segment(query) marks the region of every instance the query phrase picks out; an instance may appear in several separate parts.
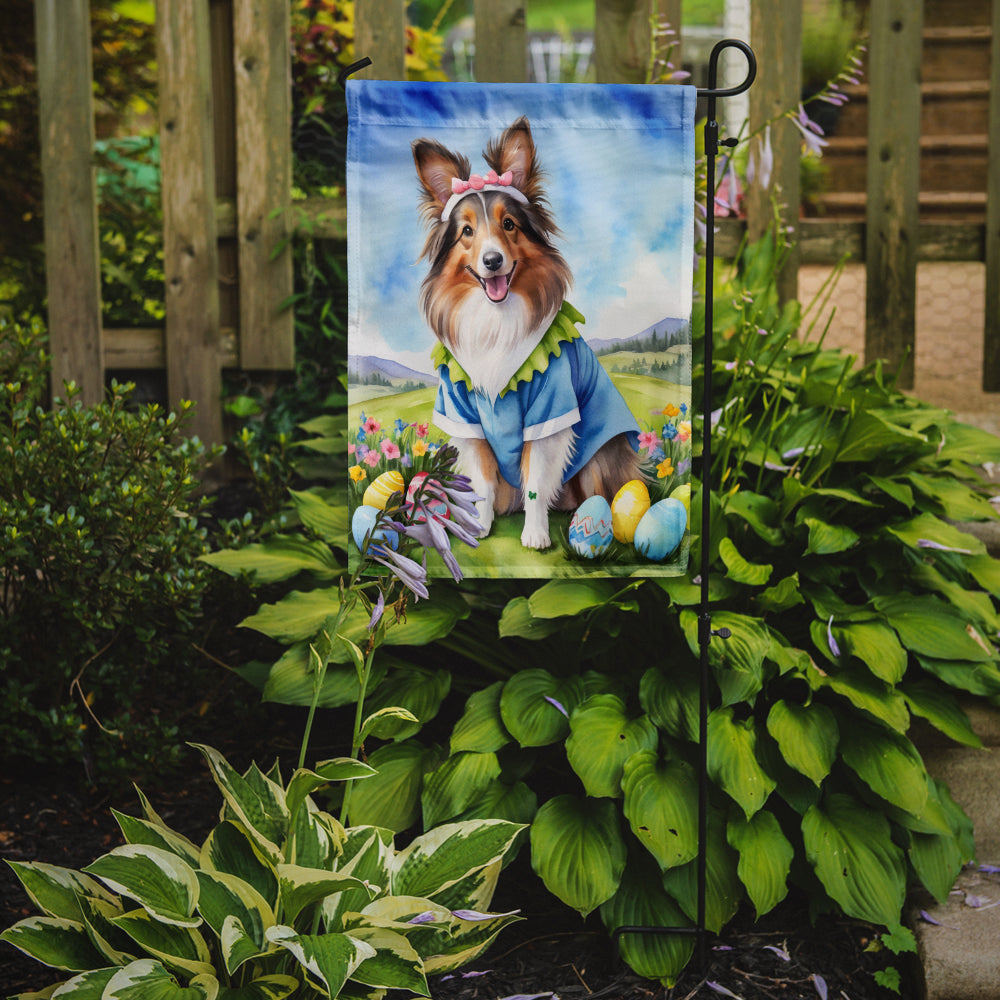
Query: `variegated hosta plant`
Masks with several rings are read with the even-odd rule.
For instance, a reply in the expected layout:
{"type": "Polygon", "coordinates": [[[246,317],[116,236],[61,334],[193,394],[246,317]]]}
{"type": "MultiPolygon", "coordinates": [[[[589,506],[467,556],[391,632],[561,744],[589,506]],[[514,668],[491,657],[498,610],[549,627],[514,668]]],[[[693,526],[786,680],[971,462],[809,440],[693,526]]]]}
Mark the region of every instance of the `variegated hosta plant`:
{"type": "Polygon", "coordinates": [[[43,915],[26,918],[3,932],[1,938],[45,964],[74,975],[42,992],[20,996],[69,1000],[280,1000],[285,997],[380,998],[393,988],[428,997],[427,975],[454,969],[479,955],[517,913],[488,913],[502,861],[523,827],[499,819],[442,825],[397,851],[391,831],[373,826],[346,828],[315,804],[310,795],[332,781],[364,779],[375,773],[367,764],[345,757],[297,770],[286,786],[275,768],[265,774],[255,765],[241,775],[215,750],[200,745],[224,799],[220,820],[201,846],[169,828],[140,793],[143,819],[114,813],[127,842],[80,871],[39,863],[12,862],[12,868],[43,915]]]}

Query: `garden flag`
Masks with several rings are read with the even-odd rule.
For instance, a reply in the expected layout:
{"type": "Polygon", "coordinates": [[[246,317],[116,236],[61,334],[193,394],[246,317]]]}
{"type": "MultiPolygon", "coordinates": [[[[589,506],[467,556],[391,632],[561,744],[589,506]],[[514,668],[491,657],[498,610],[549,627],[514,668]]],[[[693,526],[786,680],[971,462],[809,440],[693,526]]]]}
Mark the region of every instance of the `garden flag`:
{"type": "MultiPolygon", "coordinates": [[[[501,85],[351,81],[347,83],[349,122],[347,182],[349,273],[349,508],[375,507],[402,484],[405,496],[438,449],[449,443],[458,450],[458,470],[471,479],[482,533],[479,547],[454,546],[463,574],[484,577],[669,576],[685,573],[689,540],[691,441],[691,313],[694,252],[694,88],[681,86],[501,85]]],[[[427,575],[447,575],[443,560],[431,549],[427,575]]]]}

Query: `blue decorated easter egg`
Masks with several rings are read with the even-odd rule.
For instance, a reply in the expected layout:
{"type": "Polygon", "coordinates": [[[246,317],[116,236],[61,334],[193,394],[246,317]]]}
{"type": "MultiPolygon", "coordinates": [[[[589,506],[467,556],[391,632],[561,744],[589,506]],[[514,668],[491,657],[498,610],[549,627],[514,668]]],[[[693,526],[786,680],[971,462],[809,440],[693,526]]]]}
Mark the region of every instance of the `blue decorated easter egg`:
{"type": "Polygon", "coordinates": [[[611,503],[613,535],[619,541],[625,543],[632,542],[638,524],[650,507],[650,498],[646,485],[638,479],[633,479],[624,484],[615,495],[611,503]]]}
{"type": "Polygon", "coordinates": [[[611,508],[606,499],[598,494],[585,500],[574,514],[569,525],[568,536],[569,542],[574,551],[588,558],[596,558],[608,550],[612,539],[612,515],[611,508]]]}
{"type": "Polygon", "coordinates": [[[375,543],[384,543],[394,550],[398,548],[399,540],[397,532],[386,528],[374,528],[381,512],[379,508],[369,505],[359,505],[352,516],[351,528],[352,536],[359,550],[364,550],[365,539],[369,532],[373,532],[372,537],[373,548],[375,543]]]}
{"type": "Polygon", "coordinates": [[[637,551],[645,557],[655,561],[662,560],[676,549],[683,538],[687,527],[688,513],[682,500],[675,498],[667,498],[651,506],[641,519],[635,531],[634,544],[637,551]]]}
{"type": "Polygon", "coordinates": [[[384,510],[389,499],[393,493],[402,493],[405,485],[401,473],[396,470],[390,470],[379,475],[366,489],[362,499],[364,505],[373,507],[379,510],[384,510]]]}

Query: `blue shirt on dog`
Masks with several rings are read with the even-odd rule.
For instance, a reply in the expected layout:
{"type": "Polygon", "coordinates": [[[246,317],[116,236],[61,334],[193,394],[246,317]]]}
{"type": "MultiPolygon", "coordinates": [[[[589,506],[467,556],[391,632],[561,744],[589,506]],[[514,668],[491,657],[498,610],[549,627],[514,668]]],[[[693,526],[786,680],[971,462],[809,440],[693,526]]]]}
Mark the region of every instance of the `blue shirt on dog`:
{"type": "Polygon", "coordinates": [[[549,332],[568,326],[576,337],[569,339],[562,333],[552,340],[543,365],[535,360],[526,373],[524,365],[512,381],[516,384],[491,401],[482,391],[474,391],[462,377],[453,378],[454,363],[449,354],[439,368],[440,381],[433,417],[434,424],[453,437],[484,438],[494,450],[502,476],[515,488],[520,486],[520,464],[524,442],[542,439],[566,428],[572,428],[575,438],[573,453],[563,478],[564,483],[581,470],[603,444],[619,433],[627,433],[633,449],[638,450],[638,425],[627,405],[593,351],[564,317],[583,319],[566,303],[549,332]]]}

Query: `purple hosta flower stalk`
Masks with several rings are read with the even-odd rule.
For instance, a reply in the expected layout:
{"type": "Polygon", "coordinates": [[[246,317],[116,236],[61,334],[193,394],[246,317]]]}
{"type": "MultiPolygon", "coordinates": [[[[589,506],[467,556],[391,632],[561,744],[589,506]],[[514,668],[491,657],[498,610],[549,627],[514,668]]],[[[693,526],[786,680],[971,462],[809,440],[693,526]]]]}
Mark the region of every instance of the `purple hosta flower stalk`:
{"type": "Polygon", "coordinates": [[[425,555],[422,564],[407,556],[382,546],[371,547],[369,552],[373,560],[386,568],[405,586],[417,597],[428,598],[429,594],[426,584],[427,576],[425,555]]]}
{"type": "Polygon", "coordinates": [[[756,136],[756,142],[751,144],[747,170],[747,182],[751,185],[757,182],[764,191],[769,188],[774,165],[774,156],[771,141],[771,125],[767,124],[762,136],[756,136]]]}
{"type": "Polygon", "coordinates": [[[814,987],[821,1000],[827,1000],[828,996],[828,987],[823,977],[817,974],[813,974],[810,978],[812,979],[814,987]]]}
{"type": "Polygon", "coordinates": [[[831,653],[835,658],[839,658],[841,655],[841,651],[832,631],[833,615],[831,615],[828,621],[827,635],[828,643],[831,653]]]}
{"type": "Polygon", "coordinates": [[[822,150],[828,143],[823,137],[824,133],[822,128],[808,116],[801,102],[798,106],[798,112],[789,112],[790,119],[801,134],[808,152],[818,156],[822,156],[822,150]]]}

